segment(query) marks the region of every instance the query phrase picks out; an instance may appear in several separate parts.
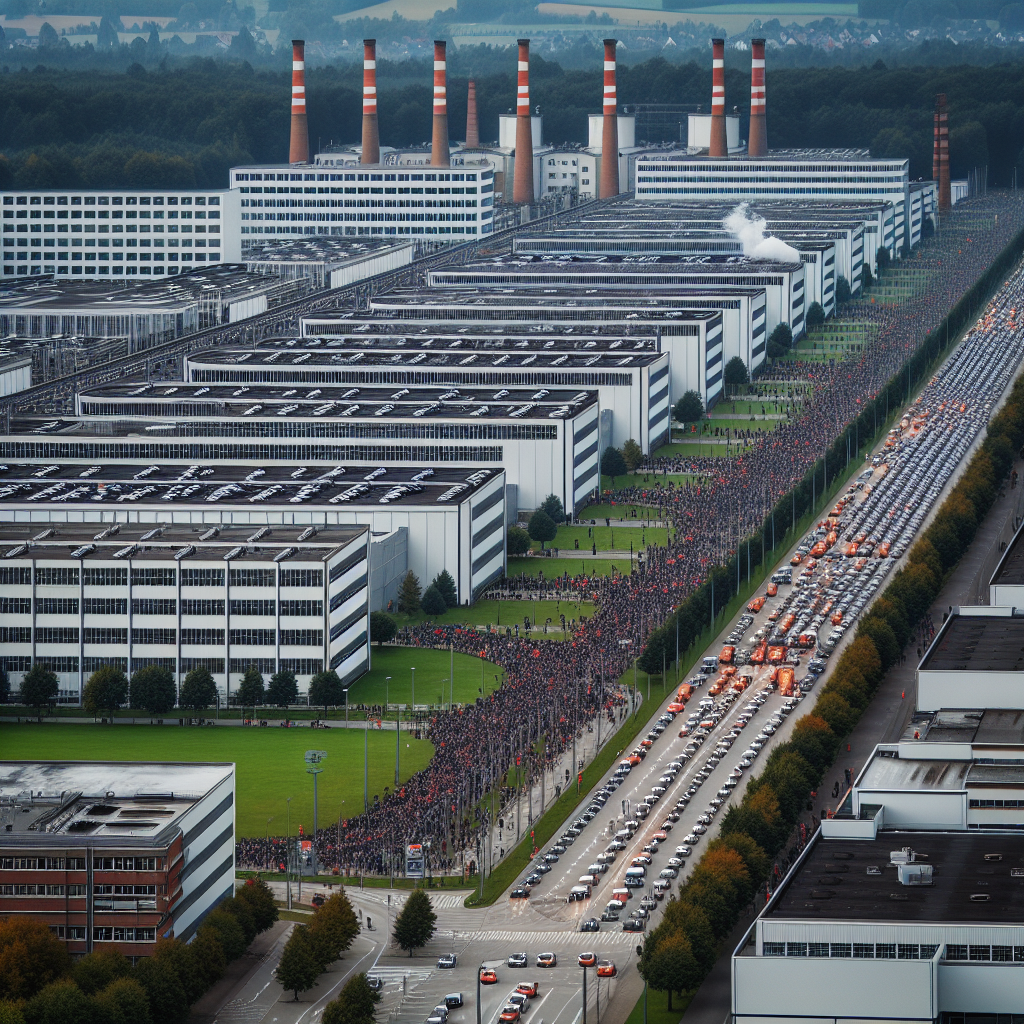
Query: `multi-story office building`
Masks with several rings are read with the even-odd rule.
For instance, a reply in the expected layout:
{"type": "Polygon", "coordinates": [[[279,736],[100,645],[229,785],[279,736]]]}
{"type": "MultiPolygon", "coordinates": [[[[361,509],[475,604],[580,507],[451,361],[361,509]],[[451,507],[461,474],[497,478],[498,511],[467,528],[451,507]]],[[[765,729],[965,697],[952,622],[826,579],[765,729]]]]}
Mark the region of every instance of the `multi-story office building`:
{"type": "MultiPolygon", "coordinates": [[[[231,685],[254,662],[266,674],[285,668],[295,673],[303,690],[312,675],[326,668],[335,669],[346,687],[369,668],[368,591],[369,530],[364,526],[250,526],[123,522],[103,523],[70,522],[48,525],[47,504],[73,491],[58,482],[34,494],[36,521],[0,523],[0,586],[4,595],[0,648],[13,688],[35,661],[45,662],[59,677],[63,700],[78,701],[87,676],[102,665],[115,664],[128,674],[150,663],[168,668],[180,683],[191,668],[203,666],[212,673],[224,700],[230,699],[231,685]]],[[[157,493],[158,487],[143,483],[151,472],[147,466],[133,475],[143,486],[121,491],[132,502],[157,493]]]]}
{"type": "Polygon", "coordinates": [[[188,941],[217,902],[233,894],[235,870],[235,765],[204,763],[44,762],[0,761],[0,916],[15,915],[44,923],[75,956],[112,949],[130,957],[151,956],[157,939],[168,936],[188,941]]]}

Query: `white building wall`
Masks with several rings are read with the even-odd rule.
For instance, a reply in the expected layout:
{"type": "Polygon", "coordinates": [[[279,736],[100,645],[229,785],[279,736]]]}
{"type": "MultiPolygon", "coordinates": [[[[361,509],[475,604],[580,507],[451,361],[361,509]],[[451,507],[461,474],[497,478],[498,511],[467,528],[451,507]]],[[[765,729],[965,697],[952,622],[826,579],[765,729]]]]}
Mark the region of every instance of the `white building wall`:
{"type": "Polygon", "coordinates": [[[30,388],[32,384],[32,375],[31,358],[26,358],[24,362],[13,363],[7,366],[0,367],[0,397],[12,394],[30,388]]]}
{"type": "Polygon", "coordinates": [[[972,708],[1013,709],[1020,707],[1024,690],[1024,672],[999,672],[941,671],[920,669],[918,673],[918,689],[917,708],[922,711],[935,711],[945,708],[972,708]]]}

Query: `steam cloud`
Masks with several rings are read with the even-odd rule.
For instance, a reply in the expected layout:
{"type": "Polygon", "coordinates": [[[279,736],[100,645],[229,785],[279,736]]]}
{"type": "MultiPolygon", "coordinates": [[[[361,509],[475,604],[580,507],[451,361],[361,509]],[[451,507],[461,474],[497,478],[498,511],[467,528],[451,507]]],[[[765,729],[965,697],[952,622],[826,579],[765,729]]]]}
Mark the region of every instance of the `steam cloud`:
{"type": "Polygon", "coordinates": [[[744,254],[749,257],[787,263],[800,263],[800,258],[798,251],[778,238],[765,235],[766,221],[759,215],[750,216],[748,203],[741,203],[723,220],[723,227],[737,238],[742,244],[744,254]]]}

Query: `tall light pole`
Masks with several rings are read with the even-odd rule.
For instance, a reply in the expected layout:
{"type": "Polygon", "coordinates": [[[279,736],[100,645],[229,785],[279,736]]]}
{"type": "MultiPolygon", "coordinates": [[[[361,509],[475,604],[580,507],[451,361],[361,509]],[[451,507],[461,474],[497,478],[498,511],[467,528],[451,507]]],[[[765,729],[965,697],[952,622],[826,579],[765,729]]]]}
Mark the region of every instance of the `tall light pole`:
{"type": "Polygon", "coordinates": [[[399,752],[400,742],[400,725],[401,717],[400,704],[396,704],[396,744],[395,767],[395,782],[396,792],[399,782],[399,766],[400,756],[399,752]]]}
{"type": "Polygon", "coordinates": [[[267,818],[266,835],[267,865],[267,869],[269,872],[270,864],[270,855],[269,832],[269,824],[274,820],[272,816],[267,818]]]}
{"type": "Polygon", "coordinates": [[[316,848],[318,824],[317,776],[324,770],[322,763],[328,752],[320,750],[307,750],[304,756],[307,767],[306,771],[313,776],[314,790],[314,821],[313,844],[314,860],[316,857],[316,848]]]}
{"type": "Polygon", "coordinates": [[[454,650],[453,641],[450,641],[450,664],[449,687],[449,698],[448,711],[451,711],[454,699],[453,687],[454,685],[454,650]]]}
{"type": "Polygon", "coordinates": [[[368,813],[368,731],[369,717],[367,716],[364,725],[364,813],[368,813]]]}
{"type": "Polygon", "coordinates": [[[389,684],[392,677],[387,675],[385,679],[386,687],[385,716],[389,706],[389,684]]]}
{"type": "Polygon", "coordinates": [[[411,667],[411,700],[410,704],[413,716],[415,716],[415,667],[411,667]]]}

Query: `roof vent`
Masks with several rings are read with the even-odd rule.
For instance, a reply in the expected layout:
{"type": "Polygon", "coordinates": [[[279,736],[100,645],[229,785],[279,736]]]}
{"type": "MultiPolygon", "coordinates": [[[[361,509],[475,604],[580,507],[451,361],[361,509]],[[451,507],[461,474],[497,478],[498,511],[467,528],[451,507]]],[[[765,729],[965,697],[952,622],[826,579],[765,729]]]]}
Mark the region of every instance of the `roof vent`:
{"type": "Polygon", "coordinates": [[[934,867],[929,864],[898,864],[897,869],[899,882],[906,886],[932,885],[934,867]]]}
{"type": "Polygon", "coordinates": [[[986,902],[990,900],[990,894],[975,893],[969,897],[970,901],[978,903],[986,902]]]}
{"type": "Polygon", "coordinates": [[[219,534],[220,530],[219,527],[212,527],[199,536],[200,541],[207,541],[216,538],[219,534]]]}
{"type": "Polygon", "coordinates": [[[874,865],[870,865],[866,867],[866,875],[871,876],[882,876],[882,870],[880,866],[874,865]]]}
{"type": "Polygon", "coordinates": [[[890,852],[890,864],[897,865],[905,865],[914,863],[918,856],[914,850],[908,846],[901,849],[890,852]]]}
{"type": "Polygon", "coordinates": [[[987,862],[998,862],[1003,859],[1003,855],[998,853],[989,853],[984,855],[984,860],[987,862]]]}

